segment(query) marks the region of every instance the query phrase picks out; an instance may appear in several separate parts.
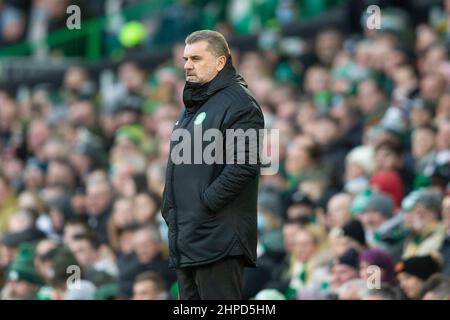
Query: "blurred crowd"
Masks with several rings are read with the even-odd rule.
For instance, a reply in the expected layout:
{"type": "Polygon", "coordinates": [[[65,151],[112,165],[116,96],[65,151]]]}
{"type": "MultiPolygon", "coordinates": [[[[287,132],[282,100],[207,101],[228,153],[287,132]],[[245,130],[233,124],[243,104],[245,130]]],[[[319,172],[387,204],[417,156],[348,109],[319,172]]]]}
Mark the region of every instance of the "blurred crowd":
{"type": "MultiPolygon", "coordinates": [[[[263,28],[284,25],[319,15],[329,9],[349,1],[346,0],[272,0],[266,1],[248,0],[244,2],[237,0],[100,0],[93,1],[81,0],[1,0],[0,5],[0,46],[12,45],[26,41],[38,47],[46,46],[54,55],[75,56],[86,56],[94,36],[103,56],[114,56],[124,47],[139,45],[146,48],[158,48],[162,45],[169,45],[182,40],[191,32],[201,29],[217,29],[224,33],[248,34],[258,32],[263,28]],[[81,22],[79,35],[73,36],[73,30],[67,30],[67,23],[72,24],[77,21],[81,22]],[[72,5],[77,5],[79,11],[67,8],[72,5]],[[79,19],[70,18],[75,12],[79,15],[79,19]],[[52,41],[42,41],[48,36],[53,36],[52,41]],[[94,24],[87,24],[96,20],[94,24]],[[104,27],[97,30],[98,26],[104,27]]],[[[19,48],[15,55],[28,54],[19,48]]],[[[39,49],[34,53],[39,55],[43,49],[39,49]]]]}
{"type": "MultiPolygon", "coordinates": [[[[245,52],[232,48],[233,61],[264,111],[266,129],[279,129],[279,141],[266,140],[266,146],[279,143],[279,172],[261,176],[258,203],[258,268],[245,270],[245,299],[354,299],[450,299],[450,63],[449,59],[450,1],[445,1],[427,23],[412,25],[408,13],[400,10],[382,11],[386,23],[378,30],[364,29],[361,34],[348,34],[335,29],[324,28],[310,41],[300,41],[294,37],[280,39],[277,34],[262,34],[259,49],[245,52]]],[[[183,107],[182,92],[184,86],[183,55],[184,43],[173,46],[172,57],[152,71],[132,60],[123,60],[111,81],[96,82],[84,66],[74,66],[67,70],[59,87],[39,85],[26,92],[0,89],[0,299],[177,299],[176,273],[168,268],[167,228],[160,213],[171,131],[183,107]]]]}

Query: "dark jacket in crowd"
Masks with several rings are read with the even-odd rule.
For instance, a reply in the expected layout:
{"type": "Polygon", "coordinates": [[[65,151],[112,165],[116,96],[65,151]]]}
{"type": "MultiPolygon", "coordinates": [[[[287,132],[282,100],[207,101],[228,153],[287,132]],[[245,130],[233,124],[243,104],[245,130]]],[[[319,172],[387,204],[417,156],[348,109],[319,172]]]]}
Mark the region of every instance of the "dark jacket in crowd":
{"type": "Polygon", "coordinates": [[[101,213],[96,215],[94,214],[88,214],[88,224],[97,235],[98,236],[101,243],[108,243],[108,234],[107,227],[108,223],[112,210],[112,203],[110,203],[101,213]]]}
{"type": "Polygon", "coordinates": [[[150,262],[144,264],[139,262],[137,255],[133,252],[125,254],[120,254],[118,257],[117,263],[119,271],[118,284],[120,296],[128,298],[132,296],[133,292],[133,286],[135,278],[140,274],[147,271],[152,271],[160,275],[164,281],[168,290],[176,280],[176,273],[172,270],[168,269],[168,261],[160,254],[156,255],[150,262]]]}
{"type": "Polygon", "coordinates": [[[442,272],[448,276],[450,276],[450,236],[448,233],[447,235],[443,242],[441,247],[440,252],[442,256],[444,261],[443,265],[442,272]]]}
{"type": "MultiPolygon", "coordinates": [[[[260,166],[259,155],[255,162],[249,157],[248,140],[245,147],[245,163],[236,162],[232,164],[220,163],[207,164],[203,161],[199,164],[175,164],[169,156],[166,174],[166,183],[163,197],[162,214],[169,228],[170,267],[175,268],[207,264],[231,255],[243,255],[246,266],[255,266],[257,237],[257,194],[260,166]]],[[[248,89],[242,77],[236,73],[230,58],[224,67],[213,80],[203,85],[187,82],[183,94],[185,108],[175,125],[174,129],[185,128],[194,138],[194,129],[201,123],[203,132],[212,128],[220,130],[223,144],[222,151],[218,156],[224,159],[227,142],[225,135],[227,129],[253,129],[257,131],[264,128],[264,119],[261,109],[248,89]]],[[[236,159],[243,153],[236,147],[231,155],[236,159]]],[[[175,147],[179,148],[180,141],[171,141],[171,154],[175,147]]],[[[202,150],[213,142],[205,141],[202,145],[202,150]]],[[[259,150],[262,141],[258,141],[256,145],[259,150]]],[[[194,149],[193,137],[190,150],[194,149]]],[[[195,152],[191,152],[191,162],[195,152]]]]}

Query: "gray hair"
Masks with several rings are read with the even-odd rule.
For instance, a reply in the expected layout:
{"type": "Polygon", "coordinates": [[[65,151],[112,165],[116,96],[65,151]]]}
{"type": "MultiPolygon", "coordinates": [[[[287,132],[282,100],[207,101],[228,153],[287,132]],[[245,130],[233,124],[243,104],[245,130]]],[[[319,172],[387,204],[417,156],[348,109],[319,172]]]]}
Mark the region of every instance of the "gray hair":
{"type": "Polygon", "coordinates": [[[200,30],[194,32],[187,36],[185,40],[185,44],[192,44],[196,42],[203,41],[207,42],[211,51],[216,57],[225,56],[228,58],[230,55],[230,50],[227,42],[224,36],[220,33],[216,31],[210,30],[200,30]]]}

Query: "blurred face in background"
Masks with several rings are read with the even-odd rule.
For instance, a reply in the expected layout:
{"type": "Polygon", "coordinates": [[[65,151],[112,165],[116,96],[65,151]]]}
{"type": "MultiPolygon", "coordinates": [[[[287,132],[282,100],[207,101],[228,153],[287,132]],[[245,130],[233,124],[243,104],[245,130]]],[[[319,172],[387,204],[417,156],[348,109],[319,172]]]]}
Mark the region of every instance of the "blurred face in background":
{"type": "Polygon", "coordinates": [[[35,166],[28,166],[25,168],[24,177],[24,182],[27,190],[36,190],[40,188],[44,185],[44,181],[45,179],[43,171],[39,168],[35,166]]]}
{"type": "Polygon", "coordinates": [[[158,209],[154,201],[148,194],[144,193],[140,193],[135,196],[134,203],[134,209],[133,211],[135,219],[140,223],[144,223],[152,221],[154,218],[155,213],[158,209]]]}
{"type": "Polygon", "coordinates": [[[150,231],[146,230],[139,230],[134,233],[133,241],[134,249],[140,262],[144,264],[148,263],[159,253],[161,248],[161,244],[153,238],[153,236],[150,231]]]}
{"type": "Polygon", "coordinates": [[[133,63],[125,63],[119,67],[119,78],[121,82],[129,91],[138,92],[141,90],[145,83],[145,74],[138,66],[133,63]]]}
{"type": "Polygon", "coordinates": [[[304,229],[298,231],[294,237],[292,253],[296,260],[300,262],[306,262],[313,257],[314,253],[315,253],[317,248],[317,244],[315,239],[313,235],[310,231],[304,229]]]}
{"type": "Polygon", "coordinates": [[[420,83],[420,90],[421,94],[425,99],[436,100],[445,92],[446,86],[446,81],[444,77],[441,73],[430,73],[422,77],[420,83]]]}
{"type": "Polygon", "coordinates": [[[92,247],[92,245],[85,239],[79,239],[74,241],[72,247],[72,251],[77,261],[81,266],[85,267],[89,267],[93,265],[96,261],[98,258],[98,253],[96,249],[92,247]]]}
{"type": "Polygon", "coordinates": [[[0,102],[0,131],[5,131],[9,130],[14,123],[17,115],[17,107],[13,101],[9,99],[1,99],[0,102]]]}
{"type": "Polygon", "coordinates": [[[380,147],[375,151],[374,160],[375,169],[378,170],[396,170],[401,164],[401,160],[399,156],[394,152],[388,148],[382,147],[380,147]]]}
{"type": "Polygon", "coordinates": [[[14,259],[17,253],[17,248],[12,246],[7,246],[3,244],[0,244],[0,266],[5,267],[9,265],[14,259]]]}
{"type": "Polygon", "coordinates": [[[358,218],[361,222],[363,225],[365,230],[370,231],[374,231],[378,229],[385,221],[386,219],[384,215],[380,212],[372,210],[368,210],[363,212],[359,214],[358,218]]]}
{"type": "Polygon", "coordinates": [[[133,287],[133,300],[159,300],[164,292],[161,292],[153,281],[149,280],[144,280],[142,281],[136,282],[133,287]]]}
{"type": "Polygon", "coordinates": [[[75,240],[75,236],[84,234],[88,232],[87,228],[84,225],[80,224],[66,224],[64,227],[63,240],[63,244],[73,251],[72,246],[75,240]]]}
{"type": "Polygon", "coordinates": [[[358,270],[357,270],[350,266],[345,264],[337,263],[332,267],[330,275],[330,286],[332,289],[336,289],[348,281],[353,279],[358,278],[358,270]]]}
{"type": "Polygon", "coordinates": [[[295,237],[297,233],[301,228],[301,226],[297,223],[285,223],[283,226],[283,237],[284,245],[286,252],[292,252],[295,245],[295,237]]]}
{"type": "Polygon", "coordinates": [[[365,80],[359,84],[357,94],[357,99],[358,105],[360,109],[363,113],[370,113],[375,111],[383,100],[383,96],[376,84],[374,80],[365,80]]]}
{"type": "Polygon", "coordinates": [[[316,39],[316,45],[315,47],[317,56],[318,56],[320,61],[326,65],[330,65],[333,61],[336,55],[339,51],[342,43],[341,34],[337,31],[332,30],[328,30],[319,34],[316,39]]]}
{"type": "Polygon", "coordinates": [[[414,158],[419,159],[425,156],[434,149],[435,145],[435,134],[432,130],[419,128],[415,130],[412,136],[412,154],[414,158]]]}
{"type": "Polygon", "coordinates": [[[398,279],[400,284],[400,286],[403,291],[409,299],[415,299],[419,298],[419,294],[421,289],[422,289],[423,284],[423,280],[419,278],[404,272],[403,272],[398,275],[398,279]]]}
{"type": "Polygon", "coordinates": [[[51,259],[45,260],[43,258],[47,253],[56,248],[57,248],[57,244],[53,241],[48,239],[44,239],[37,244],[35,258],[34,262],[36,269],[42,278],[47,281],[51,279],[52,275],[52,263],[51,259]]]}
{"type": "Polygon", "coordinates": [[[47,139],[49,135],[49,129],[47,123],[43,120],[37,119],[32,121],[28,130],[27,135],[27,150],[33,153],[37,153],[43,145],[47,139]]]}
{"type": "Polygon", "coordinates": [[[337,194],[330,199],[327,205],[327,212],[326,219],[327,227],[330,228],[341,227],[347,223],[350,219],[350,213],[352,198],[349,194],[337,194]]]}
{"type": "Polygon", "coordinates": [[[321,146],[326,146],[337,140],[340,136],[340,131],[338,125],[330,119],[323,118],[316,121],[313,133],[315,141],[317,141],[321,146]]]}
{"type": "Polygon", "coordinates": [[[326,68],[320,67],[312,67],[308,69],[305,78],[305,92],[309,93],[313,93],[319,91],[328,90],[330,83],[330,78],[329,73],[326,68]]]}
{"type": "Polygon", "coordinates": [[[107,208],[110,203],[112,196],[112,192],[109,186],[106,182],[99,182],[88,185],[87,189],[86,206],[87,210],[90,214],[94,214],[94,215],[102,213],[103,210],[107,208]]]}
{"type": "Polygon", "coordinates": [[[432,111],[428,109],[423,107],[421,108],[412,108],[409,115],[409,119],[411,127],[416,128],[422,126],[431,124],[432,118],[433,120],[433,116],[432,111]]]}
{"type": "Polygon", "coordinates": [[[288,145],[287,149],[286,168],[287,172],[294,175],[297,174],[312,164],[312,160],[309,152],[307,148],[297,143],[288,145]]]}
{"type": "Polygon", "coordinates": [[[123,198],[116,200],[113,207],[112,217],[115,226],[121,227],[125,226],[133,221],[133,204],[132,200],[124,198],[123,198]]]}
{"type": "Polygon", "coordinates": [[[14,300],[27,300],[32,299],[35,294],[38,287],[34,284],[30,283],[26,281],[8,281],[5,286],[5,289],[8,295],[7,299],[14,300]]]}
{"type": "Polygon", "coordinates": [[[431,210],[427,208],[420,203],[417,203],[411,211],[410,213],[411,217],[412,227],[415,231],[420,232],[431,223],[435,222],[436,218],[435,213],[431,210]]]}

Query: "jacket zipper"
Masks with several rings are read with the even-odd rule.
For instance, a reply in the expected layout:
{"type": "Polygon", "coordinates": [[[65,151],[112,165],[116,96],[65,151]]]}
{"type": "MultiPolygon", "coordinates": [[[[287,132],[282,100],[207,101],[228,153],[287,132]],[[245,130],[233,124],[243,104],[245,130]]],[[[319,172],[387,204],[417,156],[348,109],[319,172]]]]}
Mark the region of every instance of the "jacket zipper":
{"type": "MultiPolygon", "coordinates": [[[[175,216],[174,215],[175,231],[175,241],[174,245],[175,247],[174,249],[176,257],[176,266],[178,267],[180,264],[180,256],[178,248],[178,213],[176,203],[175,194],[173,184],[174,173],[175,169],[175,165],[172,164],[173,167],[171,171],[171,191],[173,199],[174,212],[175,216]]],[[[194,115],[195,114],[188,115],[186,116],[187,112],[185,110],[185,118],[182,119],[180,125],[177,129],[184,128],[188,126],[194,115]],[[187,123],[185,125],[185,123],[187,119],[187,123]]],[[[170,153],[169,156],[170,158],[170,153]]]]}

